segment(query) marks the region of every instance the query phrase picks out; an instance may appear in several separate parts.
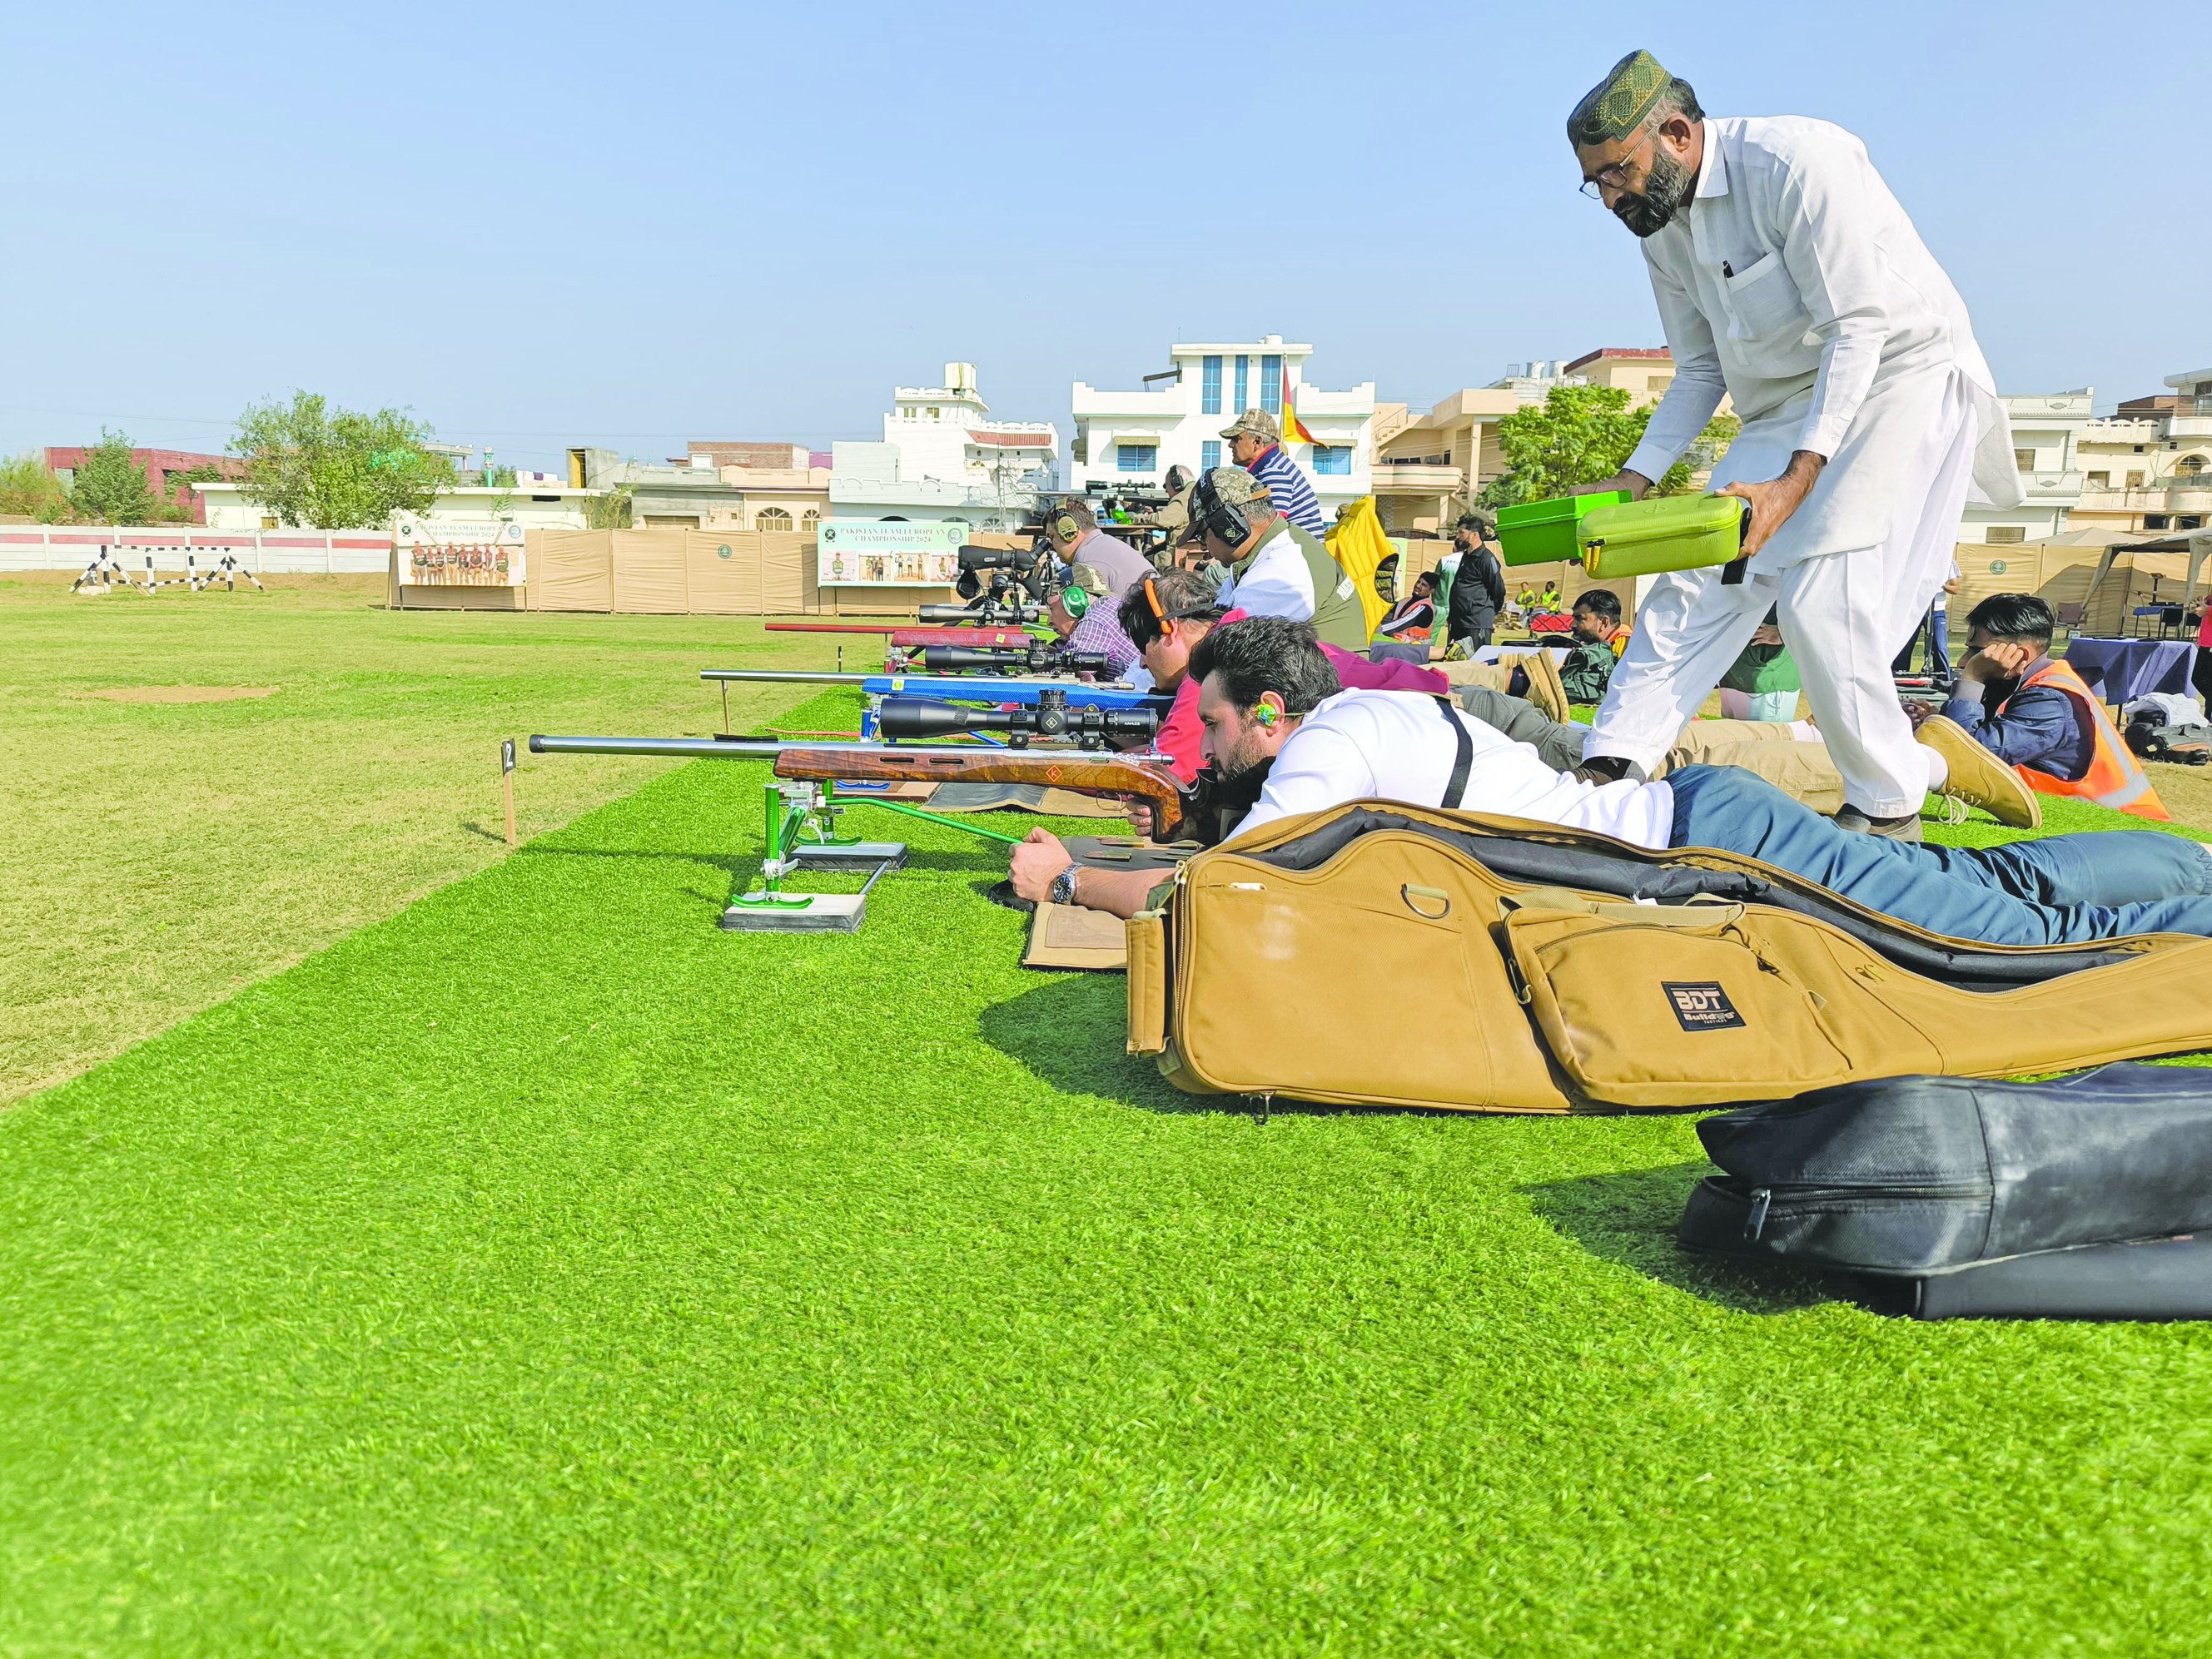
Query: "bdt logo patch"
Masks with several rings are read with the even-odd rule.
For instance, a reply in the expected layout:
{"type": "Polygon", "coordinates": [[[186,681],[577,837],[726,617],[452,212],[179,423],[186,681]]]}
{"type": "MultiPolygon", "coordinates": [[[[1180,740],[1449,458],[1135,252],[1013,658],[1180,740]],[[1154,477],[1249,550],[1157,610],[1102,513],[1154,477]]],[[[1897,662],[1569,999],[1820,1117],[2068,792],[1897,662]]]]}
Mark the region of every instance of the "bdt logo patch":
{"type": "Polygon", "coordinates": [[[1662,988],[1682,1030],[1695,1032],[1746,1027],[1746,1023],[1718,981],[1662,982],[1662,988]]]}

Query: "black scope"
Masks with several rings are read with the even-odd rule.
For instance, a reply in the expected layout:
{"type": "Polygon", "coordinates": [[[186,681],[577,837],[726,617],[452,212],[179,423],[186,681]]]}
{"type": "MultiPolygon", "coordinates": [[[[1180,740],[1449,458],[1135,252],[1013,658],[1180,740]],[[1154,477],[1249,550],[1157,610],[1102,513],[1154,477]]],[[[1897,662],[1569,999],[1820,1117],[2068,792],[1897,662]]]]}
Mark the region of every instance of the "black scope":
{"type": "Polygon", "coordinates": [[[1103,652],[1069,651],[1060,645],[1040,643],[1031,647],[924,647],[921,654],[924,671],[935,674],[975,672],[1009,674],[1032,672],[1106,673],[1109,661],[1103,652]]]}
{"type": "Polygon", "coordinates": [[[879,734],[890,740],[910,740],[979,732],[1006,732],[1012,747],[1025,747],[1032,738],[1074,739],[1081,749],[1103,749],[1109,742],[1150,743],[1157,735],[1160,714],[1153,708],[1114,709],[1067,707],[1064,692],[1050,689],[1041,694],[1037,704],[1002,708],[981,708],[921,698],[886,697],[880,705],[878,719],[879,734]]]}
{"type": "Polygon", "coordinates": [[[921,605],[917,611],[918,620],[926,624],[1017,625],[1042,618],[1043,612],[1036,606],[995,600],[975,606],[945,604],[921,605]]]}

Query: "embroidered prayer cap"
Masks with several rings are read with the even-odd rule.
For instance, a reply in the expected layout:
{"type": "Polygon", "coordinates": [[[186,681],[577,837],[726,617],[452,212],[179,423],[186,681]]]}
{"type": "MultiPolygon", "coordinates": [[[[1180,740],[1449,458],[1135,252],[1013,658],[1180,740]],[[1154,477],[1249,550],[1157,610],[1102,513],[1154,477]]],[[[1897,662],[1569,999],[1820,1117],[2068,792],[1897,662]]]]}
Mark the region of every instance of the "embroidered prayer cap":
{"type": "Polygon", "coordinates": [[[1673,78],[1650,52],[1639,49],[1621,58],[1601,81],[1586,94],[1568,118],[1567,131],[1571,143],[1578,147],[1592,147],[1629,137],[1645,119],[1671,85],[1673,78]]]}

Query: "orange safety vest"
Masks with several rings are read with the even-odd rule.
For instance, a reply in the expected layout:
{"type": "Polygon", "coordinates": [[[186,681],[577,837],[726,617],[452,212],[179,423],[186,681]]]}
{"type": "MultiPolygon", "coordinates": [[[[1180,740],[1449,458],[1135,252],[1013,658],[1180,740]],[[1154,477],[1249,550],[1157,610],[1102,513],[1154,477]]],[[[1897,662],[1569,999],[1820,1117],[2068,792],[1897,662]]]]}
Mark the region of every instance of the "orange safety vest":
{"type": "Polygon", "coordinates": [[[2045,794],[2075,797],[2154,821],[2171,822],[2171,816],[2136,757],[2130,750],[2085,681],[2063,660],[2053,660],[2021,682],[2021,689],[2047,684],[2064,693],[2075,705],[2077,720],[2085,723],[2093,744],[2088,769],[2081,779],[2069,781],[2021,764],[2014,769],[2031,789],[2045,794]]]}

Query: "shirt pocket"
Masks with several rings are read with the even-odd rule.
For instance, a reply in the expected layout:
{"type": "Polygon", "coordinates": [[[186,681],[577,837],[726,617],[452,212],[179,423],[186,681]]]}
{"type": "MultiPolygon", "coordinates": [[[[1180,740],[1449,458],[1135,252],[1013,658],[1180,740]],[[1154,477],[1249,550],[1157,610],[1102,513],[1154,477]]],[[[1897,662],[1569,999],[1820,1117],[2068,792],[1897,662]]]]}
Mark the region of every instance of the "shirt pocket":
{"type": "Polygon", "coordinates": [[[1810,327],[1811,319],[1779,253],[1770,252],[1723,281],[1723,291],[1730,318],[1729,334],[1731,341],[1793,350],[1810,327]]]}

